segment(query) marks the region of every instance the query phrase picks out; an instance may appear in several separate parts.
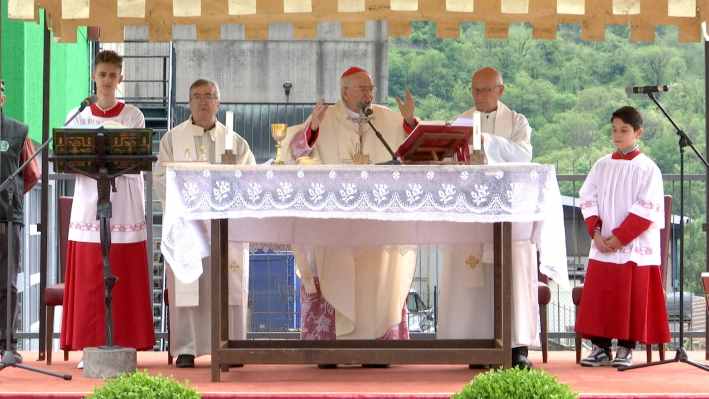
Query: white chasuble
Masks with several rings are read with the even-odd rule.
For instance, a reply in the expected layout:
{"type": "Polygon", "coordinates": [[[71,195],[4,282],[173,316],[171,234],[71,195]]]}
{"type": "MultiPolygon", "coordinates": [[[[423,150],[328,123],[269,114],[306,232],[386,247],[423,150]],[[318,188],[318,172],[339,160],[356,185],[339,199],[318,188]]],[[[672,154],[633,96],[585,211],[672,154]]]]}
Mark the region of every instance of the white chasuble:
{"type": "MultiPolygon", "coordinates": [[[[237,159],[237,164],[254,164],[255,160],[246,141],[233,131],[227,136],[226,127],[217,121],[214,128],[206,131],[202,127],[195,125],[189,119],[168,132],[161,141],[159,163],[199,161],[213,163],[220,163],[225,145],[225,137],[231,137],[234,143],[232,147],[237,159]]],[[[172,268],[175,275],[175,290],[176,296],[174,305],[179,307],[200,306],[199,280],[184,279],[181,272],[183,268],[203,270],[203,259],[196,260],[192,257],[180,257],[179,249],[172,249],[174,256],[166,256],[167,263],[172,268]]],[[[229,305],[244,305],[248,299],[248,244],[229,242],[228,254],[229,258],[229,305]]],[[[155,174],[156,188],[162,197],[164,194],[164,168],[158,167],[155,174]]],[[[203,236],[205,241],[209,242],[210,230],[206,222],[193,222],[198,225],[193,231],[203,236]]],[[[190,276],[197,273],[191,271],[190,276]]]]}
{"type": "MultiPolygon", "coordinates": [[[[313,277],[318,276],[322,295],[335,309],[337,339],[375,339],[381,337],[392,327],[400,323],[402,310],[412,282],[415,269],[416,246],[394,246],[380,247],[331,247],[319,246],[294,248],[298,272],[308,293],[315,292],[313,277]]],[[[344,164],[353,162],[353,155],[359,151],[369,158],[371,164],[390,160],[391,156],[365,121],[358,120],[358,116],[340,101],[328,108],[320,125],[317,139],[309,154],[321,164],[344,164]]],[[[372,105],[373,113],[370,121],[381,133],[393,150],[397,149],[407,136],[401,114],[379,105],[372,105]]],[[[290,149],[290,141],[302,140],[309,121],[299,125],[290,127],[287,137],[283,144],[286,149],[290,149]]],[[[287,150],[283,154],[285,160],[293,160],[293,155],[287,150]]]]}
{"type": "MultiPolygon", "coordinates": [[[[441,268],[439,276],[439,312],[437,337],[444,339],[490,339],[494,336],[492,242],[491,229],[485,229],[481,224],[475,237],[481,237],[485,244],[460,245],[444,245],[439,247],[441,258],[441,268]]],[[[531,345],[538,345],[537,261],[535,238],[538,234],[533,223],[514,223],[512,229],[512,335],[513,347],[531,345]]],[[[499,101],[497,110],[490,113],[482,113],[481,118],[483,144],[488,163],[519,162],[530,162],[532,157],[531,129],[527,120],[523,115],[513,111],[499,101]]],[[[472,118],[474,108],[463,113],[460,117],[472,118]]]]}

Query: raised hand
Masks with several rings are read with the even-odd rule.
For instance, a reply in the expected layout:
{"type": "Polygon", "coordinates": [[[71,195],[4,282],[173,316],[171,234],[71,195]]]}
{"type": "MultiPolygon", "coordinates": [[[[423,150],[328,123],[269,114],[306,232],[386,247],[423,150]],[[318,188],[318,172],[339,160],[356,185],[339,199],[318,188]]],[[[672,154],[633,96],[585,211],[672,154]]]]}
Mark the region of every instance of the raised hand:
{"type": "Polygon", "coordinates": [[[414,99],[410,91],[407,89],[405,92],[405,96],[403,101],[399,97],[395,97],[400,111],[402,116],[405,120],[407,124],[411,126],[415,125],[415,106],[414,99]]]}
{"type": "Polygon", "coordinates": [[[310,126],[311,130],[318,130],[320,124],[324,118],[327,110],[329,106],[325,104],[323,99],[320,99],[316,104],[310,116],[310,126]]]}

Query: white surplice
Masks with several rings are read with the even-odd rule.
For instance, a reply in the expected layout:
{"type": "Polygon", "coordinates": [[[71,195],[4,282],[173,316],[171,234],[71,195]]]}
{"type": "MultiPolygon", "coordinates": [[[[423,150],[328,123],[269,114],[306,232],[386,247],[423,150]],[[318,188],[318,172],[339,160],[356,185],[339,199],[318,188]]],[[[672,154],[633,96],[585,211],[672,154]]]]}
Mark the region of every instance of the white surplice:
{"type": "MultiPolygon", "coordinates": [[[[415,272],[416,247],[392,245],[384,247],[295,247],[296,263],[307,293],[312,293],[316,291],[313,279],[318,276],[322,295],[335,309],[336,333],[338,339],[375,339],[383,336],[388,330],[401,322],[402,310],[415,272]]],[[[369,156],[371,164],[390,160],[391,156],[365,121],[358,120],[358,115],[347,108],[341,100],[326,111],[326,115],[320,125],[318,138],[310,152],[311,156],[323,164],[335,164],[352,163],[352,157],[360,147],[362,153],[369,156]]],[[[403,119],[400,113],[378,105],[373,105],[371,122],[381,133],[389,145],[395,150],[408,135],[403,127],[403,119]]],[[[284,147],[290,150],[292,141],[304,142],[305,131],[310,124],[306,122],[290,128],[284,147]]],[[[290,151],[284,151],[284,160],[294,158],[290,151]]]]}
{"type": "MultiPolygon", "coordinates": [[[[163,250],[166,259],[169,302],[171,304],[170,325],[171,336],[170,351],[173,355],[188,354],[198,356],[211,353],[211,266],[209,257],[198,259],[196,264],[190,264],[190,257],[181,257],[179,248],[168,251],[163,250]],[[185,269],[201,269],[201,274],[196,281],[181,281],[185,269]]],[[[237,164],[255,164],[255,159],[246,140],[233,131],[227,132],[225,126],[217,121],[214,128],[207,130],[193,124],[191,118],[166,133],[161,140],[159,158],[154,173],[155,186],[162,203],[165,204],[165,163],[197,161],[212,163],[221,163],[221,156],[224,152],[225,138],[230,137],[237,164]]],[[[247,323],[249,268],[248,244],[229,242],[228,255],[229,301],[229,339],[245,339],[248,328],[247,323]]],[[[208,240],[210,231],[206,223],[198,222],[196,231],[208,240]]],[[[187,274],[191,276],[200,273],[192,270],[187,274]]]]}
{"type": "MultiPolygon", "coordinates": [[[[133,243],[147,240],[144,206],[144,182],[141,174],[127,174],[115,178],[116,191],[111,190],[110,199],[112,206],[110,223],[111,227],[111,243],[133,243]]],[[[98,196],[96,180],[80,175],[76,175],[68,240],[82,242],[100,243],[99,222],[96,217],[98,196]]],[[[106,125],[107,127],[144,128],[145,124],[143,115],[138,108],[128,104],[119,103],[105,113],[95,104],[84,109],[67,127],[94,129],[106,125]]],[[[73,115],[76,110],[72,110],[68,115],[73,115]]]]}
{"type": "MultiPolygon", "coordinates": [[[[492,246],[490,237],[490,244],[474,246],[441,246],[441,273],[439,277],[439,308],[437,337],[447,339],[488,339],[494,336],[492,246]]],[[[514,223],[512,229],[512,347],[539,345],[539,331],[537,257],[537,246],[533,240],[538,234],[533,223],[514,223]]],[[[531,128],[525,116],[510,109],[499,101],[496,111],[481,114],[481,124],[484,148],[489,164],[509,162],[530,162],[532,157],[531,128]]],[[[474,108],[463,113],[460,117],[472,118],[474,108]]]]}
{"type": "Polygon", "coordinates": [[[661,264],[660,254],[657,250],[660,246],[660,230],[664,225],[664,200],[662,175],[656,164],[649,158],[641,153],[631,160],[615,160],[610,154],[598,160],[591,169],[580,190],[581,209],[584,219],[597,215],[602,220],[601,231],[602,236],[607,237],[612,235],[612,230],[619,227],[630,212],[652,222],[650,227],[620,250],[606,253],[600,252],[595,245],[591,246],[589,258],[603,262],[622,265],[632,261],[638,266],[656,266],[661,264]]]}

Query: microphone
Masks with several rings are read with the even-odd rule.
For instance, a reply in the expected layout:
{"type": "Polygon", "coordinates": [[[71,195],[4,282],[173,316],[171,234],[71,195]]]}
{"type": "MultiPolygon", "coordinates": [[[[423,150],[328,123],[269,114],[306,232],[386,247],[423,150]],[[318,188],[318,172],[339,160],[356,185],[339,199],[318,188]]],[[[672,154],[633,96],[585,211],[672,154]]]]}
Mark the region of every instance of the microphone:
{"type": "Polygon", "coordinates": [[[655,86],[629,86],[625,88],[627,95],[638,94],[649,94],[653,93],[666,92],[671,88],[667,85],[659,85],[655,86]]]}
{"type": "Polygon", "coordinates": [[[87,107],[97,102],[97,96],[93,95],[87,97],[80,103],[79,112],[81,112],[87,107]]]}
{"type": "Polygon", "coordinates": [[[370,127],[374,132],[376,136],[384,146],[391,156],[393,160],[381,163],[386,165],[389,164],[400,164],[400,161],[396,157],[395,153],[394,153],[389,145],[382,135],[371,122],[371,118],[368,118],[373,114],[373,110],[370,104],[363,104],[361,110],[362,114],[367,118],[367,122],[370,127]]]}
{"type": "Polygon", "coordinates": [[[66,126],[70,123],[87,107],[97,102],[97,98],[95,95],[91,95],[82,100],[79,107],[73,115],[69,118],[67,120],[64,124],[64,126],[66,126]]]}

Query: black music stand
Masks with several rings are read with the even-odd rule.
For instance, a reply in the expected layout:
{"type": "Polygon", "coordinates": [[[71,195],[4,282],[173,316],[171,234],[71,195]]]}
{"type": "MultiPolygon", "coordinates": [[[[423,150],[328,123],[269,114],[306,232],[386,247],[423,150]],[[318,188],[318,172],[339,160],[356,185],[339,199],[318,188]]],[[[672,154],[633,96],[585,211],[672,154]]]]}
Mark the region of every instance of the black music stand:
{"type": "Polygon", "coordinates": [[[101,349],[112,349],[117,347],[113,345],[112,293],[112,289],[117,280],[110,267],[109,253],[111,244],[111,234],[110,223],[111,213],[110,190],[116,191],[114,178],[126,174],[133,174],[152,170],[152,163],[158,159],[152,152],[152,129],[110,129],[101,128],[97,129],[53,129],[54,155],[49,158],[54,164],[55,172],[80,174],[96,180],[98,196],[97,207],[97,218],[100,222],[100,235],[103,263],[105,306],[105,327],[106,343],[101,349]]]}

